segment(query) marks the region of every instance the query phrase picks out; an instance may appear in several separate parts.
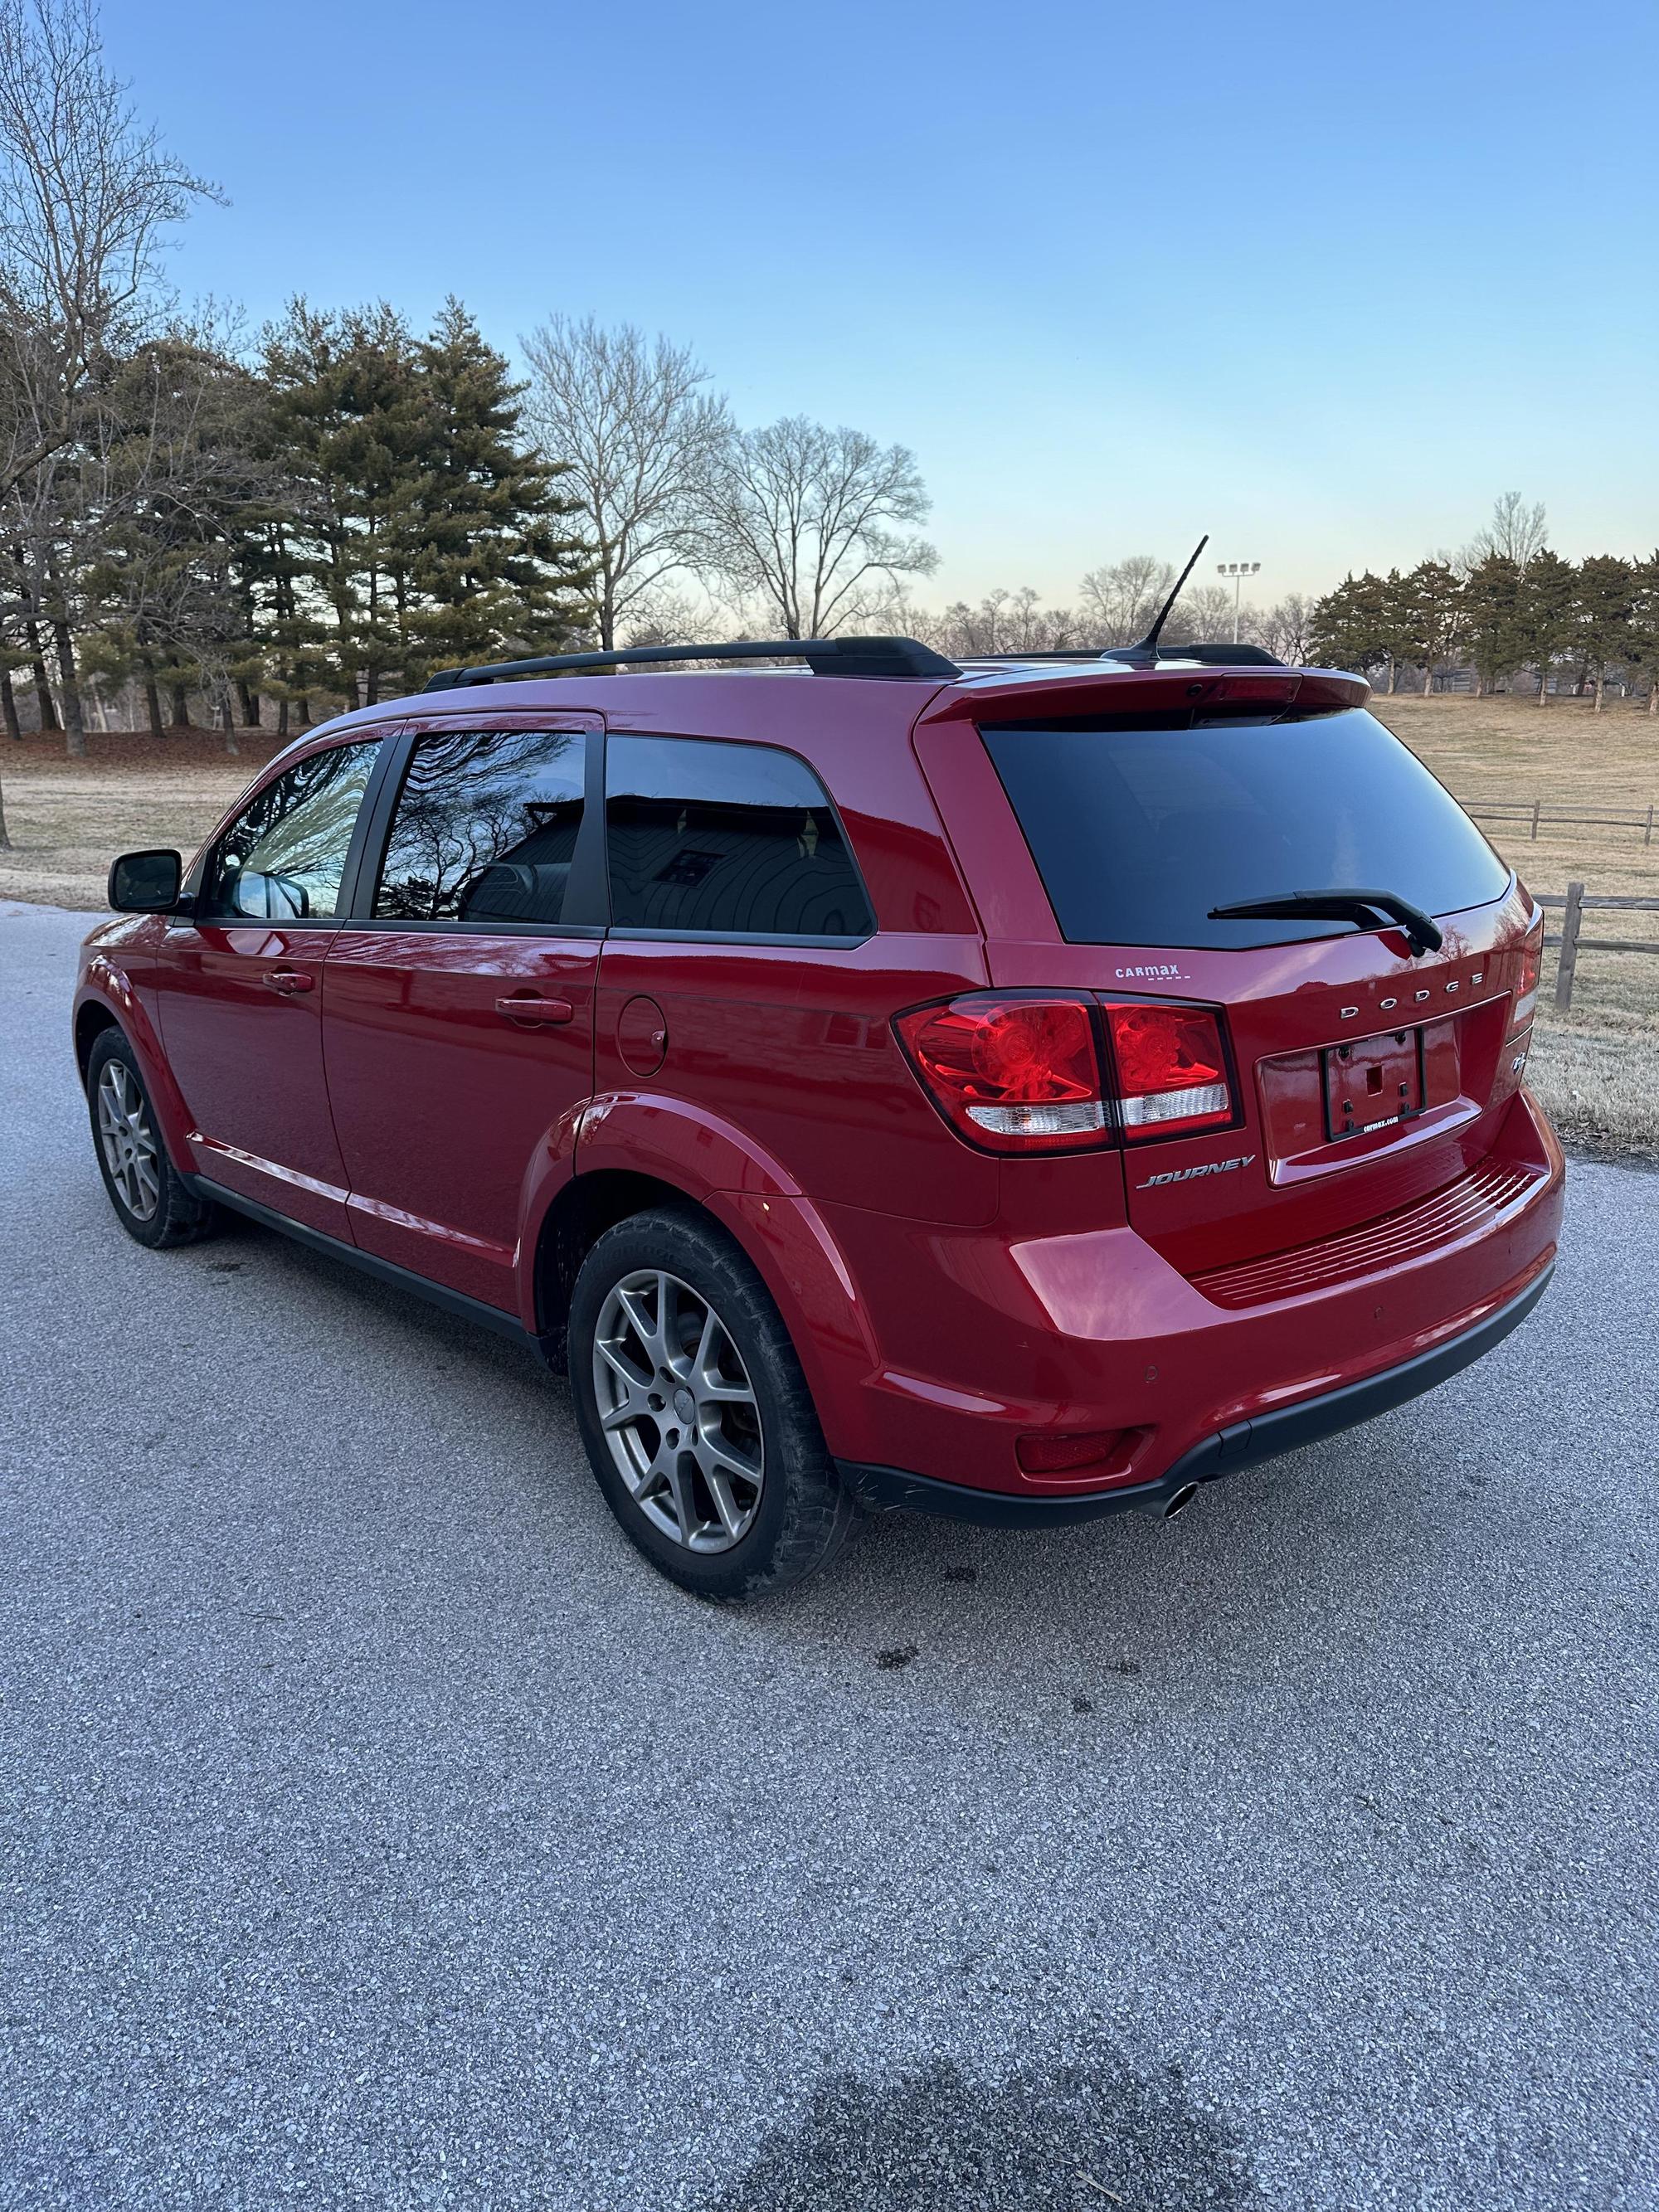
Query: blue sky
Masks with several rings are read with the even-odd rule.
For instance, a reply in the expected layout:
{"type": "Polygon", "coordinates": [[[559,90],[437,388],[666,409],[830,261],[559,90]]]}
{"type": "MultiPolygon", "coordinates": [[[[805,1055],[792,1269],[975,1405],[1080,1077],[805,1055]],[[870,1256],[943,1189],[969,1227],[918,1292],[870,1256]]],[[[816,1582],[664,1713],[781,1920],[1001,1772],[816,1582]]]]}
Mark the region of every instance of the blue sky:
{"type": "Polygon", "coordinates": [[[1260,558],[1266,598],[1463,541],[1505,489],[1544,500],[1561,550],[1644,550],[1659,540],[1659,191],[1650,123],[1659,15],[1651,0],[1585,0],[1572,8],[1405,0],[1166,8],[847,0],[833,10],[756,5],[427,0],[105,0],[109,57],[171,145],[228,196],[193,218],[170,263],[180,291],[241,301],[257,323],[297,290],[328,306],[385,295],[421,321],[453,290],[504,347],[552,310],[635,321],[692,341],[745,421],[801,410],[911,445],[934,497],[933,601],[1021,583],[1068,600],[1083,568],[1136,550],[1180,555],[1207,528],[1211,558],[1260,558]]]}

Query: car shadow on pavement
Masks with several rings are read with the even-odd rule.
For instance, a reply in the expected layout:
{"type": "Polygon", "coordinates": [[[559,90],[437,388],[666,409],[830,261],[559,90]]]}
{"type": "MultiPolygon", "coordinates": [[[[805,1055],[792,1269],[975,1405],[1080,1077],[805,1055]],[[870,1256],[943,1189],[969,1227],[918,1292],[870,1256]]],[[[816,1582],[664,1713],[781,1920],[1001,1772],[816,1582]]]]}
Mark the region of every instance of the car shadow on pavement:
{"type": "Polygon", "coordinates": [[[948,2060],[919,2071],[878,2080],[844,2071],[822,2078],[802,2118],[768,2137],[744,2173],[707,2202],[707,2212],[988,2212],[992,2207],[1052,2208],[1052,2212],[1108,2212],[1114,2203],[1141,2212],[1192,2212],[1196,2206],[1242,2209],[1253,2199],[1246,2155],[1219,2119],[1189,2096],[1178,2063],[1152,2077],[1109,2062],[1043,2073],[1022,2071],[989,2081],[972,2080],[948,2060]]]}

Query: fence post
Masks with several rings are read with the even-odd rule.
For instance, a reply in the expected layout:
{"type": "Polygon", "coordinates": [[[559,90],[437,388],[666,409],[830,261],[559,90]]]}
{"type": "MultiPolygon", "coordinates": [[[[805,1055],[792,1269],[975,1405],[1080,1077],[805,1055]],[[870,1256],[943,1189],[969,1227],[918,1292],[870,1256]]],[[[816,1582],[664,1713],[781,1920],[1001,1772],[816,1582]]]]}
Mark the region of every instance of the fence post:
{"type": "Polygon", "coordinates": [[[1655,818],[1655,807],[1651,803],[1647,811],[1646,822],[1644,842],[1645,846],[1651,846],[1655,818]]]}
{"type": "Polygon", "coordinates": [[[1567,886],[1561,940],[1559,953],[1554,1004],[1557,1011],[1569,1011],[1571,1006],[1584,886],[1582,881],[1570,881],[1567,886]]]}
{"type": "Polygon", "coordinates": [[[1530,836],[1532,841],[1536,842],[1539,836],[1541,806],[1541,799],[1535,799],[1533,805],[1530,836]]]}

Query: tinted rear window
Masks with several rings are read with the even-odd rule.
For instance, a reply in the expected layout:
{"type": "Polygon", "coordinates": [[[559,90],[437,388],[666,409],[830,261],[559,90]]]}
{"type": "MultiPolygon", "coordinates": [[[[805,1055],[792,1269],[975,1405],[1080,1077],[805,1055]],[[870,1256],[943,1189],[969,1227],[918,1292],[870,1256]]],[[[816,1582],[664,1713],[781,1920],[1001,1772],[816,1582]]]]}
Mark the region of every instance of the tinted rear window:
{"type": "Polygon", "coordinates": [[[873,916],[836,815],[820,781],[802,760],[781,750],[754,744],[616,733],[607,740],[607,836],[613,926],[698,934],[862,938],[873,933],[873,916]]]}
{"type": "Polygon", "coordinates": [[[1449,915],[1502,896],[1509,872],[1477,829],[1413,755],[1365,711],[1353,710],[1297,721],[1164,729],[986,727],[981,732],[1037,865],[1064,937],[1074,942],[1226,949],[1348,934],[1352,925],[1331,920],[1212,921],[1212,908],[1297,890],[1359,888],[1394,890],[1431,914],[1449,915]]]}

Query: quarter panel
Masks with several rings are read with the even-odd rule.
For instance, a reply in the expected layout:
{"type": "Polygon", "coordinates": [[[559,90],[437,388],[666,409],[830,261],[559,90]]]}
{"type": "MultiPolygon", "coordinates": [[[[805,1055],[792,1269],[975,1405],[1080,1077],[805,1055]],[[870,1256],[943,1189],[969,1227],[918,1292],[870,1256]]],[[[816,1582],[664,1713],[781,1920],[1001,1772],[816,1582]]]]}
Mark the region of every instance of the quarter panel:
{"type": "Polygon", "coordinates": [[[984,983],[983,954],[977,938],[884,934],[853,947],[647,940],[612,934],[603,949],[596,1030],[596,1091],[632,1092],[639,1085],[624,1060],[617,1028],[633,1001],[647,996],[662,1008],[666,1035],[650,1091],[703,1109],[811,1197],[933,1220],[986,1222],[997,1204],[997,1163],[959,1143],[926,1097],[890,1028],[895,1011],[984,983]]]}

